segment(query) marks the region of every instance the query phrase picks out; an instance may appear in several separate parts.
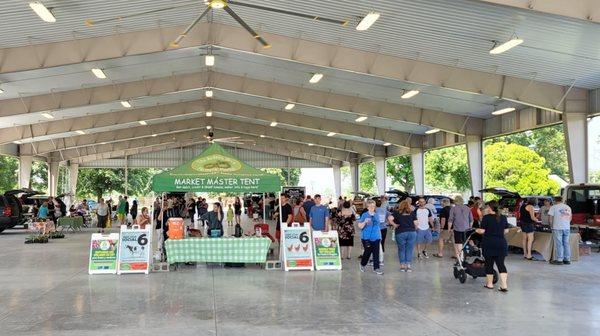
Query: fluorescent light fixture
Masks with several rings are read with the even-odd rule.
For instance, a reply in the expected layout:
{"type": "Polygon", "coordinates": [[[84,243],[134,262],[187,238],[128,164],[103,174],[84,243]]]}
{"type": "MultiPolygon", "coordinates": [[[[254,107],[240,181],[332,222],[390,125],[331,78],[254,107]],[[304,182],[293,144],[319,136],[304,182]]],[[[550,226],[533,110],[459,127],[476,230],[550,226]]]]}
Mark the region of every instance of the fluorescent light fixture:
{"type": "Polygon", "coordinates": [[[337,134],[338,133],[332,132],[330,132],[326,135],[329,137],[331,137],[337,134]]]}
{"type": "Polygon", "coordinates": [[[421,92],[417,90],[408,90],[410,91],[406,91],[401,97],[403,99],[408,99],[413,97],[419,94],[421,92]]]}
{"type": "Polygon", "coordinates": [[[159,135],[157,134],[152,134],[152,137],[156,137],[159,135]]]}
{"type": "Polygon", "coordinates": [[[205,58],[205,65],[208,66],[214,66],[215,62],[215,56],[213,55],[206,55],[205,58]]]}
{"type": "Polygon", "coordinates": [[[365,116],[361,116],[357,118],[356,117],[355,122],[361,122],[366,120],[368,118],[365,116]]]}
{"type": "Polygon", "coordinates": [[[370,12],[364,17],[363,17],[356,27],[356,30],[360,31],[364,31],[368,29],[377,21],[380,16],[380,13],[374,12],[370,12]]]}
{"type": "Polygon", "coordinates": [[[314,146],[314,144],[312,143],[308,143],[308,146],[314,146]]]}
{"type": "Polygon", "coordinates": [[[498,110],[492,112],[492,115],[500,115],[508,113],[515,111],[515,108],[513,107],[507,107],[509,108],[505,108],[498,110]]]}
{"type": "Polygon", "coordinates": [[[309,83],[313,84],[317,83],[323,78],[323,74],[321,73],[316,73],[314,74],[313,74],[309,81],[309,83]]]}
{"type": "Polygon", "coordinates": [[[285,110],[290,110],[294,108],[295,106],[295,104],[293,103],[289,103],[285,106],[285,110]]]}
{"type": "Polygon", "coordinates": [[[514,37],[504,43],[500,44],[496,43],[493,48],[489,51],[489,53],[494,55],[503,53],[523,43],[525,41],[524,40],[517,37],[514,37]]]}
{"type": "Polygon", "coordinates": [[[54,119],[54,116],[48,113],[42,113],[41,115],[47,119],[54,119]]]}
{"type": "Polygon", "coordinates": [[[212,111],[208,111],[205,113],[206,117],[212,117],[213,114],[212,111]]]}
{"type": "Polygon", "coordinates": [[[133,106],[129,103],[131,102],[126,101],[122,101],[120,102],[123,107],[127,108],[131,108],[133,106]]]}
{"type": "Polygon", "coordinates": [[[213,92],[212,90],[208,90],[205,92],[205,96],[208,98],[209,98],[213,97],[213,92]]]}
{"type": "Polygon", "coordinates": [[[433,129],[432,129],[425,131],[425,134],[432,134],[436,133],[440,131],[440,129],[435,128],[433,129]]]}
{"type": "Polygon", "coordinates": [[[106,79],[107,77],[103,70],[98,68],[94,68],[90,70],[92,71],[92,72],[97,78],[102,79],[106,79]]]}
{"type": "Polygon", "coordinates": [[[270,123],[270,126],[273,127],[277,126],[279,124],[275,121],[274,121],[270,123]]]}
{"type": "Polygon", "coordinates": [[[138,121],[140,125],[145,125],[143,126],[147,125],[147,122],[143,120],[139,120],[141,121],[138,121]]]}
{"type": "Polygon", "coordinates": [[[34,2],[30,2],[29,5],[30,7],[43,21],[53,23],[51,22],[56,22],[56,18],[55,17],[49,9],[42,3],[38,1],[34,2]]]}
{"type": "Polygon", "coordinates": [[[387,146],[386,147],[391,145],[391,143],[387,142],[383,144],[383,146],[387,146]]]}
{"type": "Polygon", "coordinates": [[[81,135],[87,134],[84,132],[86,131],[80,130],[78,130],[76,131],[75,132],[81,135]]]}
{"type": "Polygon", "coordinates": [[[108,143],[104,142],[101,142],[100,145],[105,145],[108,143]]]}
{"type": "Polygon", "coordinates": [[[208,125],[206,127],[207,131],[208,130],[212,129],[212,126],[208,125]]]}
{"type": "Polygon", "coordinates": [[[22,144],[22,142],[17,140],[12,142],[15,144],[22,144]]]}
{"type": "Polygon", "coordinates": [[[225,7],[226,5],[226,1],[224,0],[212,0],[207,2],[207,4],[212,8],[217,9],[221,9],[225,7]]]}
{"type": "Polygon", "coordinates": [[[0,94],[5,92],[4,91],[3,89],[0,89],[0,94]]]}
{"type": "Polygon", "coordinates": [[[260,137],[261,138],[265,138],[266,136],[261,134],[260,137]]]}

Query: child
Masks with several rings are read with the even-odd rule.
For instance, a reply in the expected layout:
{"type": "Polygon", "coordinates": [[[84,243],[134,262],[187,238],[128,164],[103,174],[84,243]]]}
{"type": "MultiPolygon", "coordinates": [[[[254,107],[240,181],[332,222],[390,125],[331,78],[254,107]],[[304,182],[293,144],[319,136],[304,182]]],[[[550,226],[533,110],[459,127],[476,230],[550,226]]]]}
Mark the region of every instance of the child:
{"type": "Polygon", "coordinates": [[[226,220],[227,219],[228,226],[233,226],[233,222],[234,214],[231,203],[230,205],[229,203],[228,207],[227,214],[226,220]]]}

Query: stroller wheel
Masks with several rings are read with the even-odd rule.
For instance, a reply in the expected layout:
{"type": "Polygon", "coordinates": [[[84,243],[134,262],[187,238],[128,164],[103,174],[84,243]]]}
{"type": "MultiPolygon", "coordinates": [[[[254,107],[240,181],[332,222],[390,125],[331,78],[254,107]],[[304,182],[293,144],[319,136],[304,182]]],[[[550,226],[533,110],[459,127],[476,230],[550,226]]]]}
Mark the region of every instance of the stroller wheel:
{"type": "Polygon", "coordinates": [[[455,278],[458,278],[459,274],[459,272],[457,268],[455,266],[453,269],[453,274],[455,278]]]}
{"type": "Polygon", "coordinates": [[[461,283],[465,283],[467,276],[465,270],[461,270],[460,269],[458,278],[460,282],[461,283]]]}
{"type": "Polygon", "coordinates": [[[496,284],[498,281],[498,273],[495,269],[493,275],[493,284],[496,284]]]}

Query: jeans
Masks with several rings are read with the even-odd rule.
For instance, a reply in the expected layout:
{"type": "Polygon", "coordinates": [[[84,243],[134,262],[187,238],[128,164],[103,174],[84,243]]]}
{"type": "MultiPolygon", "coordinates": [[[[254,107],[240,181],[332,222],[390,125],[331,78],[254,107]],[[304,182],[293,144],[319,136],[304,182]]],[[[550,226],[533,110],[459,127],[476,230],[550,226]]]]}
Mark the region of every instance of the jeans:
{"type": "Polygon", "coordinates": [[[380,247],[380,240],[370,241],[362,239],[362,243],[364,248],[363,254],[361,258],[361,265],[366,266],[370,258],[371,254],[373,255],[373,262],[374,270],[380,269],[380,261],[379,257],[380,247]]]}
{"type": "Polygon", "coordinates": [[[395,238],[398,248],[398,254],[400,262],[403,265],[410,264],[413,258],[413,253],[417,235],[415,231],[407,231],[409,232],[404,232],[396,234],[395,238]]]}
{"type": "Polygon", "coordinates": [[[552,230],[555,248],[555,260],[560,261],[570,261],[571,256],[570,245],[570,238],[569,240],[570,230],[568,229],[554,229],[552,230]]]}

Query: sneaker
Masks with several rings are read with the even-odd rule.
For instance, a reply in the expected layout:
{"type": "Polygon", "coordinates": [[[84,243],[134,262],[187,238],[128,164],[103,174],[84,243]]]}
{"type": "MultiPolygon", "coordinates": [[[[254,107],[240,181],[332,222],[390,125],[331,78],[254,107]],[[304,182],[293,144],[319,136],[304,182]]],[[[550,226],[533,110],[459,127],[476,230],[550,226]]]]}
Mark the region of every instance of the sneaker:
{"type": "Polygon", "coordinates": [[[423,253],[424,258],[427,259],[429,258],[429,256],[426,250],[423,250],[422,255],[423,253]]]}
{"type": "Polygon", "coordinates": [[[382,275],[384,274],[383,270],[379,269],[377,269],[373,271],[378,275],[382,275]]]}
{"type": "Polygon", "coordinates": [[[405,268],[401,268],[400,271],[401,272],[406,272],[406,269],[405,268]]]}
{"type": "Polygon", "coordinates": [[[563,260],[563,264],[568,265],[572,264],[571,263],[569,260],[565,260],[564,262],[563,260]]]}
{"type": "Polygon", "coordinates": [[[408,266],[405,271],[410,273],[411,271],[412,273],[412,268],[409,266],[408,266]]]}
{"type": "Polygon", "coordinates": [[[366,269],[365,266],[360,265],[360,271],[364,273],[366,269]]]}
{"type": "Polygon", "coordinates": [[[551,263],[549,264],[556,265],[561,265],[564,263],[557,260],[553,260],[549,262],[551,263]]]}

